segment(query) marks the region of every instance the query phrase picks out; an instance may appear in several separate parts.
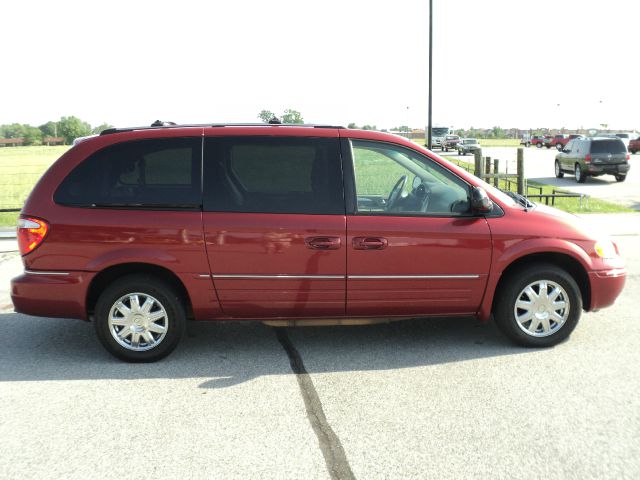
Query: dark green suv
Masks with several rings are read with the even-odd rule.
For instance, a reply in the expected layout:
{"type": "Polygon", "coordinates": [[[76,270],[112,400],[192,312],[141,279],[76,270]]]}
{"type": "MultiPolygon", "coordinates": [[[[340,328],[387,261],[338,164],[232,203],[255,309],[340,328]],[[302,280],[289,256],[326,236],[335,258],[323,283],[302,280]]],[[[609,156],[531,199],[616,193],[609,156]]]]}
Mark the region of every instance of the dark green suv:
{"type": "Polygon", "coordinates": [[[617,138],[594,137],[592,138],[577,138],[570,141],[555,157],[555,174],[557,178],[562,178],[565,172],[574,173],[577,183],[585,183],[587,176],[599,176],[605,174],[614,175],[617,182],[624,181],[630,168],[628,152],[622,140],[617,138]]]}

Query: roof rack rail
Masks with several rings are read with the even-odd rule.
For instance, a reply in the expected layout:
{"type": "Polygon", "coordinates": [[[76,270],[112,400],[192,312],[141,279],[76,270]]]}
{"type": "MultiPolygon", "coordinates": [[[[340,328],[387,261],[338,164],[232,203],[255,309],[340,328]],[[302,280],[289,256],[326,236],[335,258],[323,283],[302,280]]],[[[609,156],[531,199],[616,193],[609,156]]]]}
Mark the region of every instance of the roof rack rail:
{"type": "Polygon", "coordinates": [[[129,127],[120,128],[114,127],[101,131],[100,136],[104,135],[141,130],[151,130],[169,128],[200,128],[223,127],[264,127],[268,128],[295,127],[318,128],[323,128],[344,129],[344,126],[321,124],[309,124],[255,123],[220,123],[198,124],[178,124],[171,122],[163,122],[157,119],[151,126],[129,127]]]}

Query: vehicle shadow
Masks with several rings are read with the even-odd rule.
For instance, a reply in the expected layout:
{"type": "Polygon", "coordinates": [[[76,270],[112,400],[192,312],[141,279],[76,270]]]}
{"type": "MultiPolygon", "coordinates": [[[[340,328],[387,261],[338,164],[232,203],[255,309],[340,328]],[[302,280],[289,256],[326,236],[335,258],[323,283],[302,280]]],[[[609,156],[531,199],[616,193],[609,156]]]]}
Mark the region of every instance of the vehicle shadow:
{"type": "MultiPolygon", "coordinates": [[[[79,321],[33,317],[12,313],[0,315],[0,382],[109,379],[203,378],[199,388],[225,388],[267,375],[288,375],[292,373],[287,355],[276,337],[274,329],[255,322],[191,323],[179,347],[167,358],[154,364],[127,364],[111,357],[98,342],[91,324],[79,321]]],[[[533,352],[511,345],[492,324],[482,325],[470,318],[433,318],[366,326],[306,327],[286,330],[294,347],[299,351],[309,373],[390,370],[533,352]]]]}

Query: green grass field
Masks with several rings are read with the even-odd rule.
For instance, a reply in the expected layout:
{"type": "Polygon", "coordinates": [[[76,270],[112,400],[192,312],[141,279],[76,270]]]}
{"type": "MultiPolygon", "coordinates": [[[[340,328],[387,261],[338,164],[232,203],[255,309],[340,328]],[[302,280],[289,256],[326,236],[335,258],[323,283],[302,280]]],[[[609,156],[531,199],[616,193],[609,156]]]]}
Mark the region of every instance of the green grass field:
{"type": "MultiPolygon", "coordinates": [[[[36,183],[49,166],[67,150],[70,146],[38,146],[36,147],[6,147],[0,148],[0,209],[20,208],[36,183]]],[[[0,213],[0,226],[12,226],[16,224],[18,213],[0,213]]]]}

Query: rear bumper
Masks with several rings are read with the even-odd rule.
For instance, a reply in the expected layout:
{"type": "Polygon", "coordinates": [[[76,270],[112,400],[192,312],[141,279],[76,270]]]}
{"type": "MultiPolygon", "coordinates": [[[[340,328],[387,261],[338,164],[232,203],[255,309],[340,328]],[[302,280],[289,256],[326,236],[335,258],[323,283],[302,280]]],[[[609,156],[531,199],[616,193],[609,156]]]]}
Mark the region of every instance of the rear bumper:
{"type": "Polygon", "coordinates": [[[596,165],[592,164],[588,165],[587,170],[590,174],[626,174],[629,170],[631,166],[627,163],[623,164],[605,165],[596,165]]]}
{"type": "Polygon", "coordinates": [[[36,316],[87,319],[86,302],[87,289],[95,273],[91,272],[56,272],[27,271],[23,274],[11,280],[11,298],[16,312],[36,316]]]}
{"type": "Polygon", "coordinates": [[[626,279],[626,269],[621,268],[589,272],[589,278],[591,289],[591,300],[588,310],[596,310],[607,307],[613,304],[623,289],[626,279]]]}

